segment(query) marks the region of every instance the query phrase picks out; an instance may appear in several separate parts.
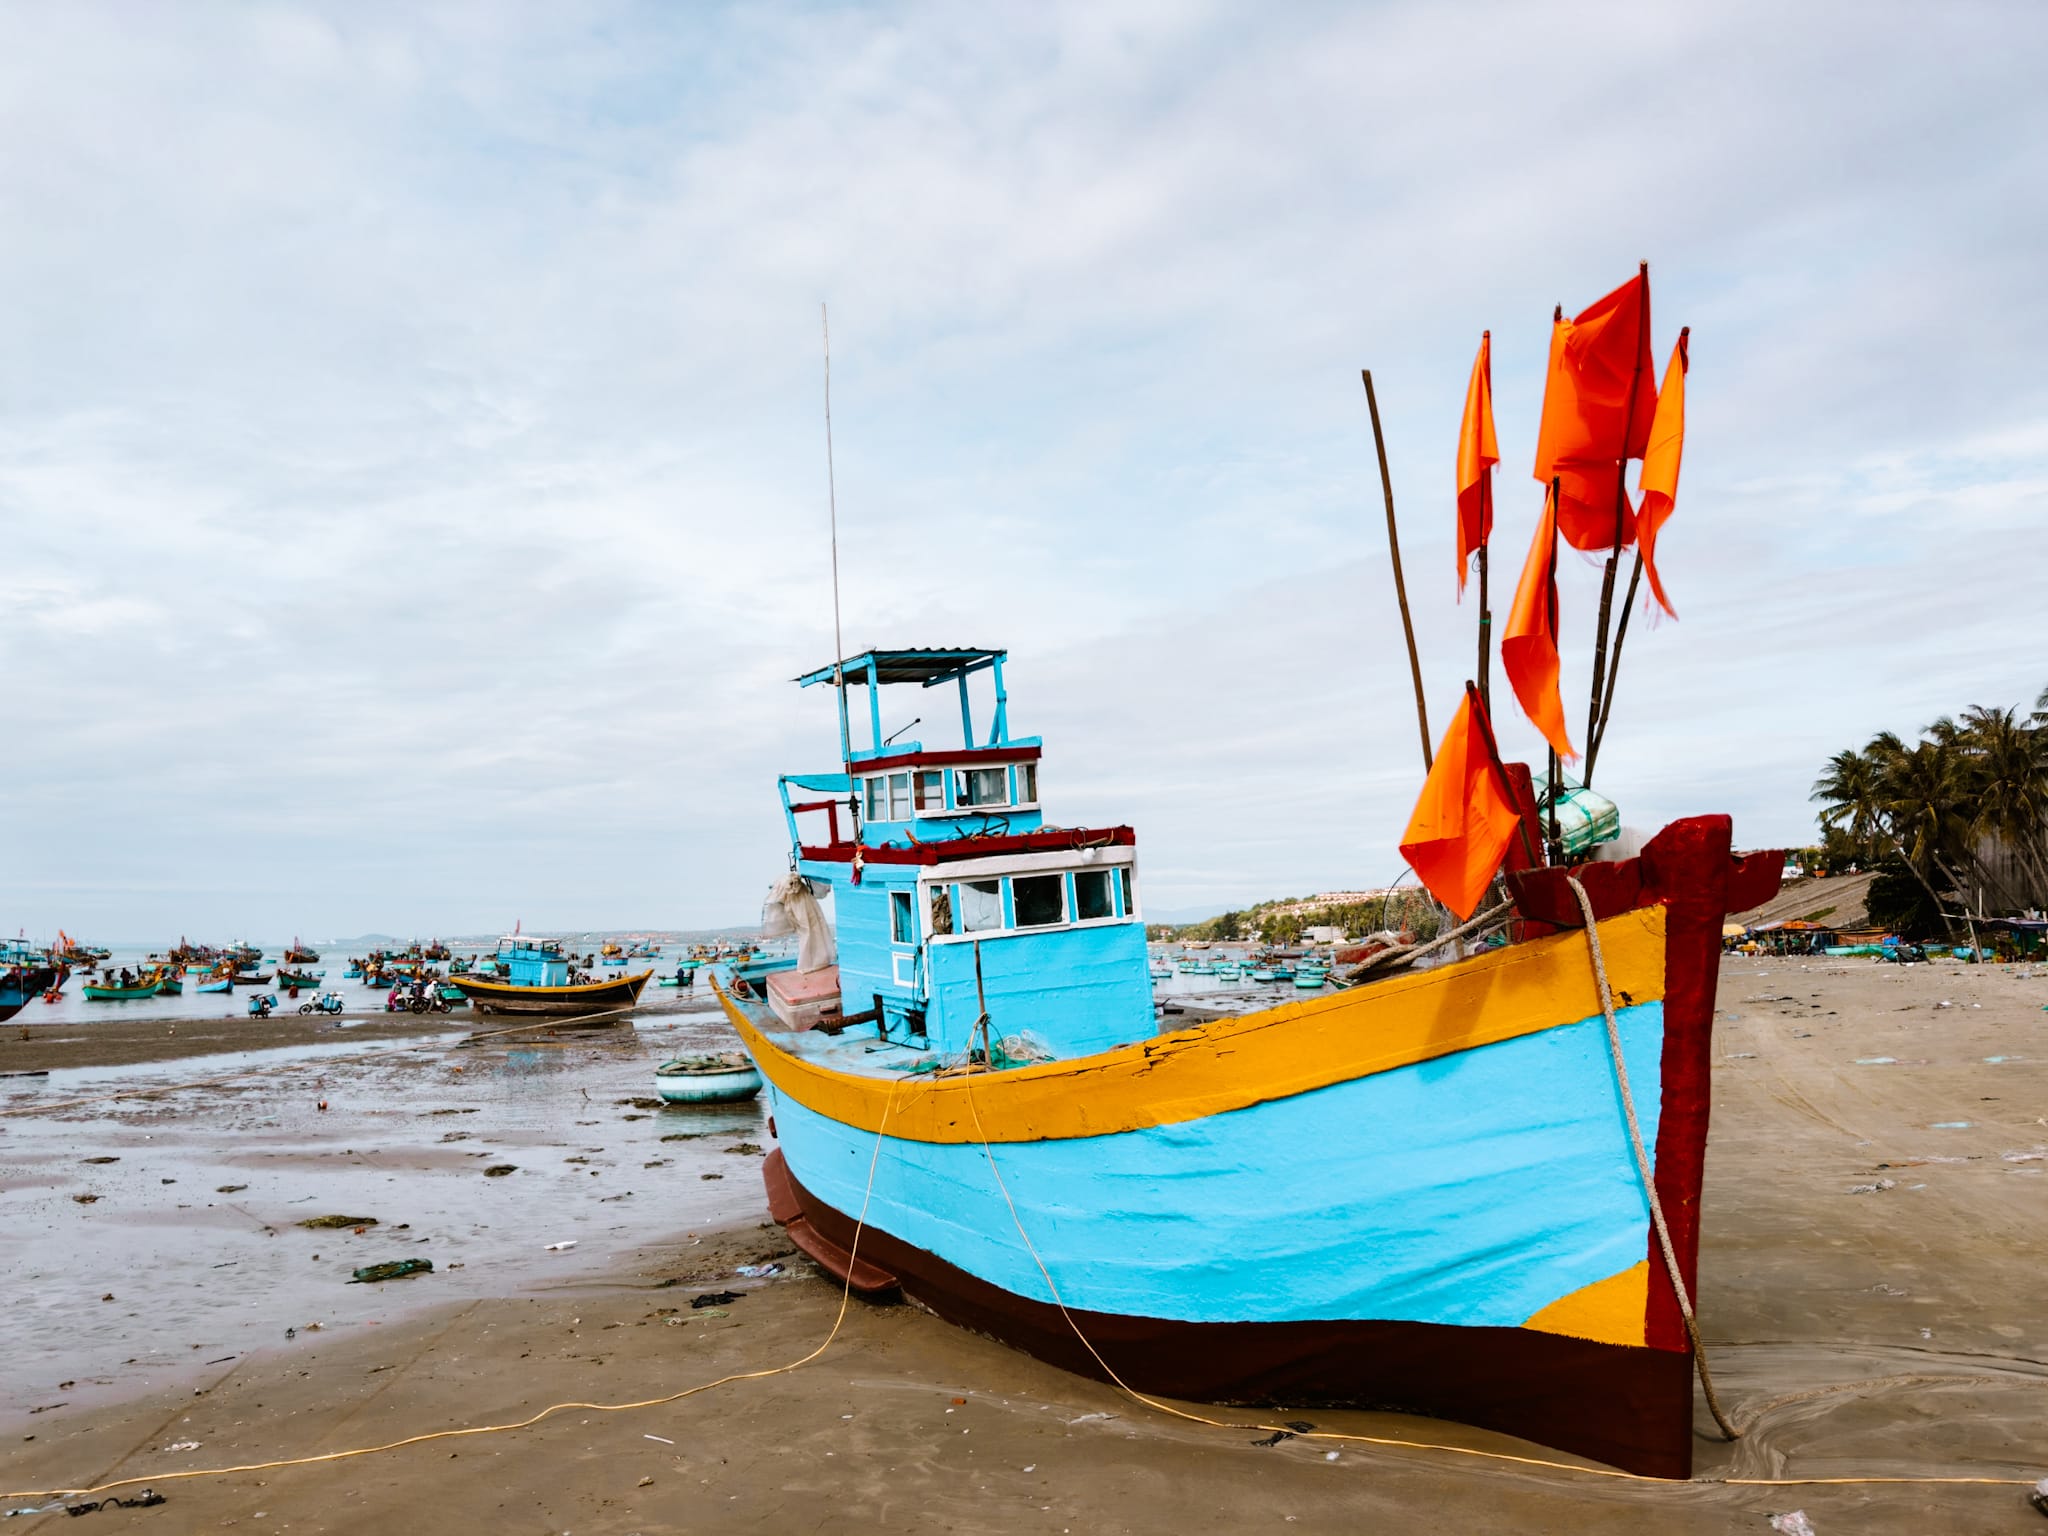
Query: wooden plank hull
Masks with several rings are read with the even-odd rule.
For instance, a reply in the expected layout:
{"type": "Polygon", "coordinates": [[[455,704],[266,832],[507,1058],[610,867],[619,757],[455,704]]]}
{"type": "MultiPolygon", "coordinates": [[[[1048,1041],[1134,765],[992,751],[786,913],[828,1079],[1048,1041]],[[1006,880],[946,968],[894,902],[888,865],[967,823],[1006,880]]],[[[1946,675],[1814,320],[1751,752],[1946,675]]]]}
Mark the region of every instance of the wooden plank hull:
{"type": "MultiPolygon", "coordinates": [[[[1404,1409],[1498,1429],[1654,1476],[1689,1476],[1692,1439],[1691,1354],[1628,1142],[1585,935],[1557,870],[1522,877],[1526,941],[1459,964],[1177,1032],[1085,1058],[968,1077],[893,1080],[827,1068],[780,1043],[730,999],[727,1011],[767,1079],[778,1151],[768,1171],[772,1207],[827,1249],[852,1245],[850,1212],[869,1211],[858,1254],[935,1312],[1071,1368],[1101,1374],[1058,1310],[1062,1303],[1121,1376],[1139,1390],[1217,1401],[1339,1404],[1404,1409]]],[[[1721,918],[1776,880],[1776,862],[1732,860],[1725,817],[1672,826],[1630,864],[1586,867],[1636,1105],[1687,1289],[1694,1289],[1712,1016],[1721,918]]]]}
{"type": "Polygon", "coordinates": [[[450,978],[448,984],[459,989],[481,1013],[559,1017],[574,1017],[634,1007],[653,972],[648,971],[582,985],[550,987],[516,985],[464,976],[450,978]]]}

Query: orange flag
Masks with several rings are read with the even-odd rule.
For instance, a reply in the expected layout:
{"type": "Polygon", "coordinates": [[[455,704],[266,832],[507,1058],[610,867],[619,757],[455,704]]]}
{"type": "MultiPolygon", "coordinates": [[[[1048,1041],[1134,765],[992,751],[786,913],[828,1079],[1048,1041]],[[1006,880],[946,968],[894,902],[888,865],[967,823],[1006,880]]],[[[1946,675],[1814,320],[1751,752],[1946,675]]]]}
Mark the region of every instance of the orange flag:
{"type": "Polygon", "coordinates": [[[1576,758],[1567,734],[1559,689],[1559,656],[1557,639],[1555,574],[1557,522],[1552,498],[1548,496],[1527,557],[1500,645],[1502,666],[1526,715],[1563,758],[1576,758]]]}
{"type": "Polygon", "coordinates": [[[1554,323],[1534,471],[1539,482],[1561,481],[1557,525],[1568,543],[1581,550],[1604,550],[1635,541],[1635,517],[1622,490],[1620,461],[1644,454],[1657,402],[1651,376],[1649,283],[1646,269],[1568,321],[1558,317],[1554,323]]]}
{"type": "Polygon", "coordinates": [[[1468,685],[1467,693],[1444,736],[1400,844],[1400,851],[1427,888],[1463,921],[1476,911],[1520,824],[1520,814],[1508,794],[1496,764],[1477,692],[1468,685]]]}
{"type": "Polygon", "coordinates": [[[1665,375],[1640,473],[1641,506],[1638,518],[1638,533],[1644,568],[1655,601],[1673,618],[1677,618],[1656,568],[1654,546],[1659,531],[1674,509],[1684,440],[1685,378],[1689,368],[1689,328],[1681,330],[1665,375]]]}
{"type": "Polygon", "coordinates": [[[1458,592],[1461,600],[1465,586],[1470,555],[1488,542],[1493,527],[1492,469],[1499,461],[1492,410],[1490,366],[1490,331],[1484,333],[1471,373],[1458,446],[1457,471],[1457,536],[1458,592]]]}

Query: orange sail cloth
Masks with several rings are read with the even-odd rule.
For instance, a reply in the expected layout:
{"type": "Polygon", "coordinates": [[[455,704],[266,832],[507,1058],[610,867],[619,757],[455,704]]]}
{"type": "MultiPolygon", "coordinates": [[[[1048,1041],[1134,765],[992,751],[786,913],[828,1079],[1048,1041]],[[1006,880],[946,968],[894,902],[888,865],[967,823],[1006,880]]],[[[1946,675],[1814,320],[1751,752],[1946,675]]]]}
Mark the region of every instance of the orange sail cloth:
{"type": "Polygon", "coordinates": [[[1471,373],[1460,433],[1457,462],[1457,535],[1458,595],[1462,599],[1471,553],[1487,545],[1493,526],[1492,470],[1499,460],[1492,409],[1489,331],[1484,333],[1471,373]]]}
{"type": "Polygon", "coordinates": [[[1689,370],[1689,328],[1681,330],[1666,371],[1640,473],[1641,504],[1638,516],[1638,535],[1643,565],[1654,599],[1673,619],[1677,617],[1662,583],[1655,561],[1655,543],[1659,531],[1674,509],[1683,449],[1686,375],[1689,370]]]}
{"type": "Polygon", "coordinates": [[[1555,319],[1533,476],[1547,486],[1554,478],[1563,481],[1558,510],[1559,530],[1575,549],[1602,550],[1617,547],[1616,511],[1620,513],[1620,546],[1635,541],[1634,515],[1622,490],[1621,460],[1642,457],[1649,439],[1657,399],[1652,382],[1649,283],[1646,269],[1569,320],[1555,319]]]}
{"type": "Polygon", "coordinates": [[[1476,693],[1470,689],[1446,731],[1400,845],[1400,851],[1426,887],[1463,921],[1475,913],[1519,828],[1520,813],[1508,795],[1495,762],[1476,693]]]}
{"type": "Polygon", "coordinates": [[[1502,664],[1523,711],[1561,756],[1568,759],[1577,757],[1567,735],[1559,687],[1559,655],[1557,634],[1555,576],[1557,520],[1552,498],[1546,495],[1544,510],[1528,552],[1500,646],[1502,664]]]}

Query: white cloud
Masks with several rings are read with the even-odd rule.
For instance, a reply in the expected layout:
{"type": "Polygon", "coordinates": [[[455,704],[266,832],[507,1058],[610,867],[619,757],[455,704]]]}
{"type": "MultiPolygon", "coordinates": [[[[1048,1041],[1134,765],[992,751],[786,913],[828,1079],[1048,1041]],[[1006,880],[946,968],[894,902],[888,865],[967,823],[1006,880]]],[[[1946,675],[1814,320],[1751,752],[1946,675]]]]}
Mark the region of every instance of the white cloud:
{"type": "MultiPolygon", "coordinates": [[[[1660,361],[1679,322],[1694,326],[1691,451],[1664,562],[1684,623],[1635,630],[1601,778],[1635,821],[1724,807],[1747,841],[1804,838],[1811,772],[1835,747],[1978,700],[2030,698],[2042,680],[2021,594],[2047,577],[2037,264],[2043,103],[2030,75],[2048,19],[2024,8],[1243,7],[1080,4],[1039,8],[275,7],[160,13],[80,5],[19,13],[0,64],[0,285],[0,659],[23,685],[7,755],[17,834],[0,886],[17,923],[122,934],[734,920],[783,858],[772,776],[831,758],[830,706],[785,680],[830,654],[816,301],[831,298],[847,643],[1007,643],[1020,729],[1045,728],[1057,812],[1137,824],[1155,905],[1384,879],[1419,766],[1357,367],[1376,370],[1437,725],[1469,668],[1471,610],[1450,605],[1449,454],[1476,332],[1493,328],[1504,453],[1496,592],[1504,610],[1537,498],[1526,474],[1550,304],[1582,305],[1652,257],[1660,361]]],[[[1582,690],[1595,570],[1565,571],[1570,692],[1582,690]]]]}

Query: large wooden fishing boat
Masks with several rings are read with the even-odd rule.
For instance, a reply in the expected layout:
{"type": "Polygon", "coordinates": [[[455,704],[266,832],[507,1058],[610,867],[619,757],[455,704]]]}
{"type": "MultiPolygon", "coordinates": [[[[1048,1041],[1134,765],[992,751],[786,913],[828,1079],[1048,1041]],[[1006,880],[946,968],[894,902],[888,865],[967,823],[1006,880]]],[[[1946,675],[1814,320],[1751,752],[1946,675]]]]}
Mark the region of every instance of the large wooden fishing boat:
{"type": "Polygon", "coordinates": [[[781,779],[797,871],[778,897],[806,942],[798,959],[737,968],[722,1004],[766,1082],[776,1147],[765,1168],[771,1211],[797,1245],[866,1295],[904,1294],[943,1316],[1070,1369],[1185,1400],[1393,1408],[1490,1427],[1648,1474],[1683,1478],[1692,1467],[1693,1353],[1675,1287],[1693,1294],[1719,940],[1724,914],[1766,899],[1778,883],[1778,855],[1734,856],[1726,816],[1674,822],[1628,861],[1513,870],[1517,942],[1450,963],[1186,1029],[1162,1029],[1153,1011],[1132,829],[1046,825],[1037,799],[1041,742],[1009,735],[1000,650],[869,651],[798,679],[839,685],[842,771],[781,779]],[[960,686],[963,746],[883,743],[876,689],[888,683],[960,686]],[[1675,1267],[1663,1256],[1619,1087],[1625,1062],[1643,1156],[1673,1241],[1675,1267]],[[983,671],[994,681],[994,727],[977,747],[966,685],[983,671]],[[874,745],[851,746],[845,688],[867,682],[874,745]],[[829,885],[836,907],[836,954],[811,942],[823,925],[807,882],[829,885]],[[799,836],[797,815],[825,814],[822,840],[799,836]],[[1597,933],[1586,933],[1573,880],[1592,905],[1597,933]]]}
{"type": "Polygon", "coordinates": [[[601,980],[588,979],[574,970],[563,941],[514,934],[501,940],[494,959],[497,976],[488,978],[475,974],[449,976],[447,984],[459,989],[482,1013],[573,1017],[604,1014],[620,1017],[635,1006],[653,971],[649,970],[601,980]]]}

